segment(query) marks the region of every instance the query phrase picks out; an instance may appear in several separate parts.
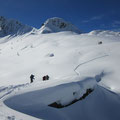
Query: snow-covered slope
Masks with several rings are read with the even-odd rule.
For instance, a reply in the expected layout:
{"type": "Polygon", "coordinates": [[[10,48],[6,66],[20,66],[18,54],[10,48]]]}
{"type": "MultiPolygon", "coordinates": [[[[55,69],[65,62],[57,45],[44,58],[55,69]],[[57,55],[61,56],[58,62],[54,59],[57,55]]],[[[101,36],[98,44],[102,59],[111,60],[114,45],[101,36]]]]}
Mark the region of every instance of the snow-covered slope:
{"type": "Polygon", "coordinates": [[[81,31],[76,27],[70,23],[66,21],[61,18],[53,17],[55,18],[51,18],[47,20],[46,21],[40,29],[40,31],[39,29],[40,33],[52,33],[64,31],[71,31],[77,33],[81,33],[81,31]]]}
{"type": "Polygon", "coordinates": [[[35,28],[22,24],[18,21],[16,20],[11,19],[7,19],[2,16],[0,16],[0,37],[3,37],[9,35],[16,35],[23,34],[29,32],[34,29],[35,29],[35,28]]]}
{"type": "MultiPolygon", "coordinates": [[[[29,85],[29,84],[18,86],[13,87],[11,92],[8,92],[8,94],[2,97],[4,99],[1,99],[7,106],[17,111],[24,113],[23,115],[20,113],[19,114],[12,110],[12,113],[10,109],[9,118],[13,118],[16,120],[17,118],[22,119],[28,120],[30,119],[35,120],[37,119],[31,117],[25,116],[24,115],[25,114],[41,119],[46,119],[51,120],[55,119],[60,120],[64,119],[67,120],[79,120],[77,119],[92,120],[94,119],[99,120],[114,120],[112,119],[119,120],[120,118],[119,112],[120,110],[120,96],[98,85],[95,78],[89,77],[84,78],[78,77],[69,77],[62,80],[63,79],[55,80],[51,80],[47,82],[41,82],[39,81],[33,84],[29,85]],[[88,88],[90,88],[94,89],[92,93],[91,93],[83,99],[81,99],[73,104],[69,105],[69,106],[57,109],[57,108],[52,107],[48,106],[52,103],[56,102],[59,104],[65,105],[70,103],[71,101],[76,100],[82,97],[83,96],[88,88]],[[22,115],[20,116],[18,118],[18,115],[22,115]]],[[[4,106],[4,103],[2,107],[5,112],[9,111],[9,109],[4,106]]],[[[7,89],[2,89],[3,93],[5,90],[10,91],[11,87],[7,89]]]]}
{"type": "Polygon", "coordinates": [[[103,70],[109,76],[114,77],[111,79],[107,78],[105,79],[106,85],[110,87],[117,86],[116,89],[120,89],[119,88],[117,81],[119,81],[119,77],[117,76],[116,78],[116,74],[120,75],[119,74],[119,68],[120,67],[115,64],[119,64],[120,55],[119,54],[119,37],[114,36],[110,37],[92,36],[87,34],[83,34],[77,35],[70,32],[59,32],[61,33],[41,34],[34,35],[32,34],[28,34],[12,38],[6,43],[0,45],[0,61],[1,75],[0,77],[2,85],[17,84],[29,82],[29,77],[31,73],[35,74],[37,79],[41,78],[43,75],[48,74],[52,77],[60,77],[64,76],[75,75],[74,69],[80,64],[80,66],[75,70],[79,72],[81,76],[94,76],[102,72],[103,70]],[[98,44],[99,40],[103,42],[103,44],[99,45],[98,44]],[[113,79],[115,79],[114,80],[113,84],[108,85],[113,79]],[[55,55],[51,57],[51,54],[55,55]],[[11,82],[9,82],[10,80],[11,77],[11,82]],[[18,68],[20,69],[15,69],[18,68]]]}
{"type": "Polygon", "coordinates": [[[14,37],[7,37],[0,38],[1,43],[0,46],[0,98],[0,120],[33,120],[44,119],[51,120],[55,119],[60,120],[64,119],[67,120],[77,120],[81,119],[86,120],[120,120],[119,110],[120,112],[120,76],[119,78],[120,70],[119,66],[120,62],[120,36],[115,32],[109,32],[113,35],[108,35],[108,32],[101,34],[96,34],[91,33],[85,34],[75,34],[74,32],[65,30],[60,32],[54,31],[54,33],[48,34],[43,34],[39,31],[34,34],[31,32],[14,37]],[[50,106],[51,104],[56,103],[66,107],[58,109],[50,106]],[[93,90],[88,96],[83,99],[82,97],[90,87],[93,90]],[[33,83],[30,84],[30,77],[31,73],[35,75],[35,79],[33,83]],[[43,81],[42,78],[45,74],[50,76],[50,80],[46,81],[43,81]],[[101,40],[102,44],[98,44],[101,40]]]}

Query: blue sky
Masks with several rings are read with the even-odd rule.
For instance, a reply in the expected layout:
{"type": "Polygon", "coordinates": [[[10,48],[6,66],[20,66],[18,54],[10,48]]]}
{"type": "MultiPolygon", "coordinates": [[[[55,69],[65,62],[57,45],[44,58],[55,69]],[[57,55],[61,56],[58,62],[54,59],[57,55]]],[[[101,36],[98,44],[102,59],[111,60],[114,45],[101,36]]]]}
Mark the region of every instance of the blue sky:
{"type": "Polygon", "coordinates": [[[41,24],[47,19],[53,17],[60,17],[72,23],[76,26],[83,31],[87,32],[93,30],[97,29],[110,30],[120,31],[120,0],[0,0],[0,16],[4,16],[7,18],[11,18],[16,19],[20,21],[25,24],[38,28],[40,28],[41,24]]]}

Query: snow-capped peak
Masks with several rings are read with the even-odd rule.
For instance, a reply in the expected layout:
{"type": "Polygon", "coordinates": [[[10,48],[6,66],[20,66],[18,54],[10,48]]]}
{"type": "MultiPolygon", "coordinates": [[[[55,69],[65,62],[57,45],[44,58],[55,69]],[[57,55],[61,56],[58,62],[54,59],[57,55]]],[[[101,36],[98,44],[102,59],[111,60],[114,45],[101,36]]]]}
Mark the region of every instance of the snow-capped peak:
{"type": "Polygon", "coordinates": [[[2,16],[0,16],[0,37],[3,37],[7,35],[14,35],[23,34],[29,32],[34,28],[20,23],[19,21],[11,19],[7,19],[2,16]]]}
{"type": "Polygon", "coordinates": [[[77,33],[81,33],[81,31],[76,27],[70,23],[66,21],[61,18],[55,17],[51,18],[46,20],[46,21],[40,29],[40,33],[51,33],[58,32],[67,31],[71,31],[77,33]]]}

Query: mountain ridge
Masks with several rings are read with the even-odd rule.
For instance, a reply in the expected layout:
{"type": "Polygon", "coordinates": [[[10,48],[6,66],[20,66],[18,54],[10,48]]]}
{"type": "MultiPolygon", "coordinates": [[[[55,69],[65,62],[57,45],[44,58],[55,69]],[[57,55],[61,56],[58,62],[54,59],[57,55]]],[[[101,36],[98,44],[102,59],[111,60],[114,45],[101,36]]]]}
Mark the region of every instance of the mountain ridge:
{"type": "MultiPolygon", "coordinates": [[[[1,16],[0,17],[0,37],[4,37],[9,35],[11,36],[22,35],[27,33],[30,32],[34,34],[44,34],[53,33],[69,31],[77,34],[85,33],[83,32],[78,28],[71,23],[67,21],[64,20],[64,19],[57,17],[53,17],[46,20],[39,29],[35,28],[34,27],[23,24],[17,20],[11,19],[6,19],[5,17],[1,16]]],[[[110,36],[120,36],[120,32],[117,32],[109,30],[93,30],[87,33],[89,35],[94,35],[99,36],[97,35],[110,36]]]]}
{"type": "Polygon", "coordinates": [[[56,32],[54,33],[64,31],[69,31],[74,32],[79,34],[82,33],[78,28],[69,22],[68,22],[61,18],[57,17],[52,17],[54,18],[50,18],[45,21],[43,25],[39,30],[41,31],[39,32],[44,34],[47,33],[53,33],[56,32]]]}
{"type": "Polygon", "coordinates": [[[24,34],[33,30],[34,28],[30,26],[22,24],[22,23],[16,20],[12,19],[6,19],[5,17],[1,16],[0,17],[0,37],[4,37],[8,35],[17,35],[24,34]]]}

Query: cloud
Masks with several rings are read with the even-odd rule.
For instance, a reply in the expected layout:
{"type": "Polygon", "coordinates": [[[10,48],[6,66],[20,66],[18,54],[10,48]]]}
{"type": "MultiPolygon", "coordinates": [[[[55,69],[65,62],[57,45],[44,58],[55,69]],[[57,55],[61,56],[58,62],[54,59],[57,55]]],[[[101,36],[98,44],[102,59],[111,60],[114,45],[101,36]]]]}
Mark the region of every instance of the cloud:
{"type": "Polygon", "coordinates": [[[120,25],[120,21],[114,21],[114,24],[116,24],[120,25]]]}
{"type": "Polygon", "coordinates": [[[120,21],[115,21],[112,23],[112,27],[120,27],[120,21]]]}
{"type": "Polygon", "coordinates": [[[102,19],[104,16],[105,15],[98,15],[100,16],[95,16],[90,18],[90,19],[82,21],[83,23],[87,23],[93,21],[102,19]]]}
{"type": "Polygon", "coordinates": [[[115,32],[120,32],[120,28],[115,28],[117,29],[110,29],[115,32]]]}

